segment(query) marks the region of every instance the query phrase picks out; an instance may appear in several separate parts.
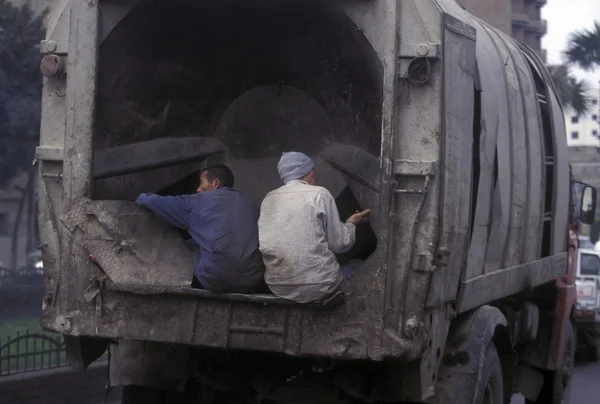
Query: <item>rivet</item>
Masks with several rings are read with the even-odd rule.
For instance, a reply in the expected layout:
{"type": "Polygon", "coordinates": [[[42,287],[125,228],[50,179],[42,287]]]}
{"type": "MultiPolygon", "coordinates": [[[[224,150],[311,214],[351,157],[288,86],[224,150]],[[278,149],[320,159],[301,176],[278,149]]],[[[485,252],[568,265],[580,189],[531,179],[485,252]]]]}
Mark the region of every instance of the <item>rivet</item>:
{"type": "Polygon", "coordinates": [[[427,56],[429,53],[429,47],[425,44],[420,44],[417,49],[417,54],[420,56],[427,56]]]}

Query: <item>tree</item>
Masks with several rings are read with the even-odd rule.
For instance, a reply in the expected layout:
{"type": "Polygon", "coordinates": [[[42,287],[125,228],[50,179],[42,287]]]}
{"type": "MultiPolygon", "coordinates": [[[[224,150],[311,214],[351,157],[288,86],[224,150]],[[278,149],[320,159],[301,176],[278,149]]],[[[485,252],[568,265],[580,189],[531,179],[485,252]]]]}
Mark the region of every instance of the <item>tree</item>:
{"type": "Polygon", "coordinates": [[[596,21],[593,28],[575,31],[570,36],[566,52],[565,53],[570,64],[576,65],[585,70],[593,70],[598,67],[600,67],[600,21],[596,21]]]}
{"type": "Polygon", "coordinates": [[[29,7],[18,8],[12,5],[6,0],[0,0],[0,121],[2,125],[0,132],[0,187],[5,186],[8,181],[21,171],[26,170],[30,171],[39,137],[42,80],[39,70],[41,57],[38,46],[44,36],[43,23],[43,15],[35,16],[29,7]]]}
{"type": "Polygon", "coordinates": [[[568,65],[578,66],[585,70],[594,70],[596,67],[600,67],[600,22],[595,22],[594,28],[587,30],[586,29],[573,32],[570,36],[565,54],[567,66],[548,66],[557,88],[561,100],[566,109],[578,115],[584,115],[592,110],[591,97],[589,96],[590,88],[585,81],[577,79],[571,75],[568,65]]]}
{"type": "Polygon", "coordinates": [[[567,66],[562,65],[560,66],[547,66],[556,86],[560,100],[565,108],[576,115],[581,116],[586,114],[592,110],[592,99],[588,96],[590,89],[587,83],[574,77],[567,66]]]}
{"type": "Polygon", "coordinates": [[[34,171],[32,166],[35,150],[39,137],[42,81],[39,70],[39,65],[41,58],[38,47],[40,40],[44,38],[43,23],[44,15],[35,16],[30,8],[26,6],[19,8],[12,5],[6,0],[0,0],[0,121],[3,125],[0,129],[0,187],[3,187],[20,172],[24,171],[28,173],[27,186],[21,190],[22,195],[16,217],[12,237],[11,269],[15,269],[17,260],[17,244],[24,206],[34,193],[33,179],[34,171]]]}

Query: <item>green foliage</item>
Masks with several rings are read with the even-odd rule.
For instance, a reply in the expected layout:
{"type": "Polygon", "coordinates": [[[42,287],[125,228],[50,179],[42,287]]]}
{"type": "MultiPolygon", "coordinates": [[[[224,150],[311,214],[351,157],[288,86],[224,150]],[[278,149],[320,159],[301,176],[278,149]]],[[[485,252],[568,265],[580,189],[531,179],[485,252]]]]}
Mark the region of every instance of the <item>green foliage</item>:
{"type": "Polygon", "coordinates": [[[570,63],[578,66],[585,70],[593,70],[597,67],[600,67],[600,22],[596,21],[593,28],[588,30],[578,30],[571,34],[567,48],[566,55],[567,59],[570,63]]]}
{"type": "Polygon", "coordinates": [[[63,347],[61,347],[62,341],[60,334],[43,331],[40,326],[38,317],[28,317],[11,320],[4,320],[0,326],[0,356],[2,360],[0,364],[0,377],[4,375],[67,365],[66,353],[63,347]],[[43,336],[46,338],[38,338],[34,336],[43,336]]]}
{"type": "Polygon", "coordinates": [[[43,38],[43,15],[35,16],[28,7],[18,8],[13,6],[6,0],[0,0],[0,121],[2,125],[0,129],[0,187],[21,170],[26,170],[31,166],[39,136],[42,79],[39,70],[41,58],[39,51],[39,43],[43,38]]]}
{"type": "Polygon", "coordinates": [[[581,116],[586,114],[591,111],[593,107],[591,98],[588,96],[590,88],[585,81],[579,80],[572,76],[567,66],[549,66],[549,70],[557,89],[559,98],[565,108],[576,115],[581,116]]]}
{"type": "Polygon", "coordinates": [[[3,343],[14,337],[18,335],[24,335],[28,333],[41,333],[43,332],[39,324],[39,317],[26,317],[22,318],[8,320],[2,320],[0,326],[0,341],[3,343]]]}

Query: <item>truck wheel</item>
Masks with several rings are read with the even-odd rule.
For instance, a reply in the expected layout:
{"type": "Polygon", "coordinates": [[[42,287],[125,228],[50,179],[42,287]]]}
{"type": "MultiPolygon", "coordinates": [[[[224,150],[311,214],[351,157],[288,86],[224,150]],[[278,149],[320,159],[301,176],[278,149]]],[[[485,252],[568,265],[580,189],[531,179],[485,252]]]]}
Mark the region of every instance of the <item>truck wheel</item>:
{"type": "Polygon", "coordinates": [[[504,397],[503,378],[501,362],[494,343],[490,342],[487,347],[481,377],[481,381],[482,383],[478,390],[478,397],[475,402],[478,404],[504,404],[504,397]]]}
{"type": "MultiPolygon", "coordinates": [[[[504,404],[504,392],[502,366],[496,347],[493,341],[487,345],[481,369],[480,377],[478,377],[478,369],[481,364],[477,361],[466,365],[455,365],[445,366],[441,371],[436,388],[436,395],[426,402],[430,404],[471,403],[478,404],[504,404]]],[[[476,358],[479,356],[478,352],[473,352],[471,357],[476,358]]]]}
{"type": "Polygon", "coordinates": [[[541,391],[536,402],[527,400],[528,404],[569,404],[570,400],[572,383],[572,376],[574,367],[576,343],[573,328],[569,323],[567,333],[567,339],[565,345],[563,365],[562,368],[555,371],[547,371],[545,375],[544,383],[541,391]]]}

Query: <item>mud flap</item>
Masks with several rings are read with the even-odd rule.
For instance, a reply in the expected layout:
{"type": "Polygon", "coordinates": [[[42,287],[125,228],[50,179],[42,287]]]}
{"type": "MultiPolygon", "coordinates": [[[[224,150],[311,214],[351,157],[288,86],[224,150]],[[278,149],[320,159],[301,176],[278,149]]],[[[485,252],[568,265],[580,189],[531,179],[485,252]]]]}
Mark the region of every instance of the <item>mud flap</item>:
{"type": "Polygon", "coordinates": [[[87,369],[88,366],[99,358],[106,350],[109,344],[107,339],[88,337],[79,337],[63,335],[69,365],[76,369],[87,369]]]}

